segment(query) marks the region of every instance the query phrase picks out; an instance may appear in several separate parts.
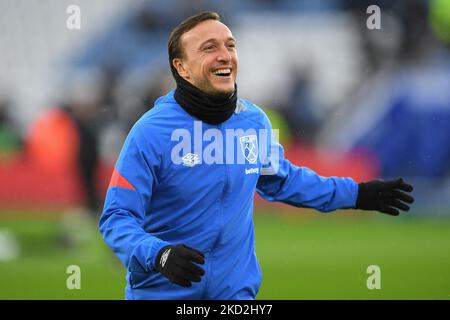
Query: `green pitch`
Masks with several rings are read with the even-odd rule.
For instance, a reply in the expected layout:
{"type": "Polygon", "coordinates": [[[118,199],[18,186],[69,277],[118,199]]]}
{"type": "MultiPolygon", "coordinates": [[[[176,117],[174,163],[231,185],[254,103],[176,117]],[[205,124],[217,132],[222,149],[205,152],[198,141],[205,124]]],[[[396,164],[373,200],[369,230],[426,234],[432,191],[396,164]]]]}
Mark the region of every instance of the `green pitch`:
{"type": "MultiPolygon", "coordinates": [[[[255,214],[256,247],[263,273],[263,280],[258,299],[450,299],[450,219],[421,219],[404,216],[395,218],[376,214],[357,214],[337,212],[332,215],[290,210],[288,214],[276,215],[273,209],[264,209],[255,214]],[[367,268],[370,264],[379,266],[381,273],[381,289],[368,290],[367,285],[367,268]]],[[[19,219],[3,213],[0,217],[0,257],[5,249],[5,232],[14,238],[18,248],[17,257],[9,261],[0,261],[0,299],[124,299],[125,270],[101,240],[94,223],[73,223],[71,233],[78,239],[71,245],[64,241],[64,232],[59,219],[19,219]],[[81,270],[81,290],[67,290],[66,281],[69,276],[66,272],[69,265],[78,265],[81,270]]]]}

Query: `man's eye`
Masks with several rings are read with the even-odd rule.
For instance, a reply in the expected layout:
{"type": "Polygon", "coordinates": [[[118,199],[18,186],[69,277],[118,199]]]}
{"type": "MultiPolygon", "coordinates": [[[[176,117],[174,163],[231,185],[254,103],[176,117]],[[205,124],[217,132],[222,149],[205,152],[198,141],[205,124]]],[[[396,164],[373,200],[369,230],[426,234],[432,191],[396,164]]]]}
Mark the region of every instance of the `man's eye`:
{"type": "Polygon", "coordinates": [[[209,51],[215,48],[215,46],[214,45],[210,45],[206,47],[205,46],[204,50],[209,50],[209,51]]]}
{"type": "Polygon", "coordinates": [[[232,44],[229,44],[228,47],[233,48],[237,47],[236,46],[233,42],[232,44]]]}

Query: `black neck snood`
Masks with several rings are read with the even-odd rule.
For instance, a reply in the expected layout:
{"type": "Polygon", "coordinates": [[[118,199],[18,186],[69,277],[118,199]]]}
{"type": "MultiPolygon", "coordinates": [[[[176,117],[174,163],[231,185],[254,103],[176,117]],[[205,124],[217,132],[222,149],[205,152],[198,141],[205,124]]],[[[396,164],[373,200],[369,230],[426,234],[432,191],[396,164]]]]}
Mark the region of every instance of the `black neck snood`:
{"type": "Polygon", "coordinates": [[[224,122],[231,117],[236,108],[237,98],[237,88],[236,83],[234,92],[229,97],[224,97],[216,96],[205,93],[178,75],[176,73],[175,78],[177,86],[174,96],[175,99],[185,111],[196,118],[209,124],[217,125],[224,122]]]}

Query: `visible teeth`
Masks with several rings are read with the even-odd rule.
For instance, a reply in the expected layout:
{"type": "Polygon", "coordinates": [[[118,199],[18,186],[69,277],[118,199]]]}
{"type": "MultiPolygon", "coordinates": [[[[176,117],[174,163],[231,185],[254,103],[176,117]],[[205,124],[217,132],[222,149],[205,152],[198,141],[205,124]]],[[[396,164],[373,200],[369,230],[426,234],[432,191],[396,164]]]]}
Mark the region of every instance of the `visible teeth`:
{"type": "Polygon", "coordinates": [[[214,71],[213,73],[216,74],[227,74],[231,73],[231,69],[227,68],[228,69],[219,69],[214,71]]]}

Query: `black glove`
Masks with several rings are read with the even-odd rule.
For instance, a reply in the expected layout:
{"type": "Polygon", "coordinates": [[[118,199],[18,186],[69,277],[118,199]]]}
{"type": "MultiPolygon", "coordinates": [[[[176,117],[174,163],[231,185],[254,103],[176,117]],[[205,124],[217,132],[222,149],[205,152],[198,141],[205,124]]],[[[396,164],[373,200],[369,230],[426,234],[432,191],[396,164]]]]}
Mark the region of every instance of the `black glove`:
{"type": "Polygon", "coordinates": [[[193,282],[200,282],[200,277],[205,274],[204,270],[192,262],[204,265],[204,255],[197,250],[186,246],[182,244],[178,244],[176,245],[171,245],[163,247],[159,252],[156,259],[156,268],[158,271],[172,282],[184,287],[191,287],[193,282]]]}
{"type": "Polygon", "coordinates": [[[414,198],[400,190],[411,192],[414,188],[403,181],[403,177],[399,179],[386,181],[380,180],[375,180],[363,183],[359,183],[359,188],[356,205],[356,209],[369,210],[376,210],[386,214],[397,216],[400,212],[396,209],[407,211],[411,208],[405,204],[405,202],[410,204],[414,202],[414,198]]]}

